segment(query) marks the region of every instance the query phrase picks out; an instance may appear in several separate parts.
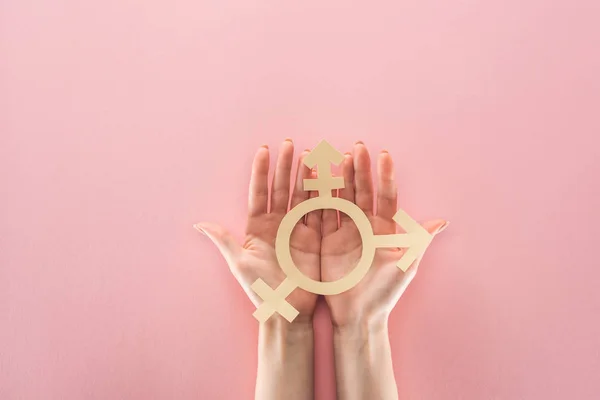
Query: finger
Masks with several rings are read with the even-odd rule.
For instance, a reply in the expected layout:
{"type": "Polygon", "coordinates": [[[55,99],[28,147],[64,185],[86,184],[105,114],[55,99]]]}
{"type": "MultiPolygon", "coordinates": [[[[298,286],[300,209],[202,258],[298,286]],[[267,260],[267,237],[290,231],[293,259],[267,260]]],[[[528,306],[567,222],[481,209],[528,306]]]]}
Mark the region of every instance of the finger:
{"type": "Polygon", "coordinates": [[[216,224],[206,222],[194,224],[194,228],[198,230],[201,233],[207,236],[216,246],[227,262],[230,268],[233,268],[236,259],[241,251],[241,246],[229,232],[220,226],[216,224]]]}
{"type": "Polygon", "coordinates": [[[309,196],[309,192],[303,189],[303,185],[304,179],[310,178],[311,169],[306,166],[303,162],[304,158],[309,154],[310,150],[306,149],[300,155],[297,166],[295,185],[293,190],[290,208],[293,208],[300,203],[306,200],[309,196]]]}
{"type": "Polygon", "coordinates": [[[448,226],[450,222],[442,219],[436,219],[434,220],[427,221],[422,224],[423,228],[428,231],[431,235],[435,236],[440,233],[444,231],[448,226]]]}
{"type": "Polygon", "coordinates": [[[287,212],[289,202],[290,188],[290,175],[292,166],[294,149],[291,139],[287,139],[281,144],[278,156],[273,177],[272,193],[271,200],[271,213],[279,213],[283,214],[287,212]]]}
{"type": "Polygon", "coordinates": [[[378,157],[377,168],[378,175],[377,206],[378,226],[380,230],[379,234],[392,233],[396,233],[396,224],[393,218],[397,210],[397,190],[394,178],[394,169],[392,157],[387,151],[383,151],[378,157]]]}
{"type": "MultiPolygon", "coordinates": [[[[335,209],[322,209],[322,235],[325,236],[329,235],[337,231],[338,227],[338,211],[335,209]]],[[[338,197],[338,191],[333,189],[332,193],[332,197],[338,197]]]]}
{"type": "Polygon", "coordinates": [[[373,183],[371,173],[371,163],[368,151],[363,142],[357,142],[354,147],[354,168],[355,174],[354,178],[355,200],[356,205],[359,207],[369,216],[373,216],[373,205],[374,201],[373,192],[373,183]]]}
{"type": "MultiPolygon", "coordinates": [[[[322,216],[323,210],[318,209],[308,213],[306,217],[306,225],[310,228],[317,232],[321,233],[322,216]]],[[[318,197],[318,191],[311,191],[309,197],[311,198],[318,197]]]]}
{"type": "MultiPolygon", "coordinates": [[[[342,175],[344,179],[344,188],[339,190],[339,197],[354,203],[355,196],[354,183],[354,171],[353,158],[351,153],[346,153],[341,169],[342,169],[342,175]]],[[[344,225],[345,223],[352,222],[352,220],[347,214],[340,212],[339,215],[340,221],[340,225],[344,225]]]]}
{"type": "Polygon", "coordinates": [[[251,217],[260,215],[266,213],[268,208],[268,182],[269,160],[269,153],[268,146],[264,145],[258,149],[253,161],[249,189],[249,201],[248,212],[251,217]]]}

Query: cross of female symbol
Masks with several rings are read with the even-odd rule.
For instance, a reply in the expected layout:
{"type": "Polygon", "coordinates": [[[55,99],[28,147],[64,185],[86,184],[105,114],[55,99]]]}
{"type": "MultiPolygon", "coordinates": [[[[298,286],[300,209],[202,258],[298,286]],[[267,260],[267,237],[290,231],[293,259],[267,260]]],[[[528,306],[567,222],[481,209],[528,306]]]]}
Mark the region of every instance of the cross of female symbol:
{"type": "Polygon", "coordinates": [[[396,266],[404,271],[425,251],[432,239],[432,235],[403,211],[399,210],[392,218],[407,232],[402,234],[375,235],[369,220],[362,210],[352,202],[331,195],[331,190],[345,187],[343,178],[333,176],[331,172],[331,164],[340,164],[344,156],[325,141],[321,141],[303,161],[310,168],[317,166],[317,179],[304,179],[304,191],[315,190],[319,192],[318,196],[300,203],[286,214],[279,227],[276,239],[276,255],[279,263],[286,276],[283,282],[274,290],[259,277],[250,287],[264,301],[252,315],[262,323],[276,312],[291,322],[297,317],[298,311],[286,301],[287,296],[298,287],[312,293],[324,295],[334,295],[349,290],[361,281],[371,266],[377,248],[406,248],[405,253],[396,266]],[[319,209],[335,209],[348,215],[357,226],[363,243],[362,255],[357,265],[350,273],[338,280],[331,282],[316,281],[303,274],[296,266],[292,260],[289,243],[291,234],[298,220],[308,213],[319,209]]]}

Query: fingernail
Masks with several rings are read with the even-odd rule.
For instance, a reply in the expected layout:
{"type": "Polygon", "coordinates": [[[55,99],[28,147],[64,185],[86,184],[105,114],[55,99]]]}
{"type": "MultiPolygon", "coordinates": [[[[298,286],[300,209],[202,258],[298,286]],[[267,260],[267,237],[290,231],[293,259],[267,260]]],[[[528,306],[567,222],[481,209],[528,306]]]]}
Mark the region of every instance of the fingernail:
{"type": "Polygon", "coordinates": [[[437,234],[438,234],[444,231],[445,230],[446,230],[450,223],[449,221],[445,221],[445,223],[439,228],[438,229],[436,233],[437,234]]]}
{"type": "Polygon", "coordinates": [[[269,149],[268,145],[264,144],[260,146],[262,148],[269,149]]]}
{"type": "Polygon", "coordinates": [[[287,139],[286,137],[284,141],[287,141],[293,143],[293,140],[292,139],[288,137],[287,139]]]}
{"type": "Polygon", "coordinates": [[[389,152],[386,150],[384,149],[380,151],[382,152],[380,153],[384,154],[388,154],[389,152]]]}
{"type": "Polygon", "coordinates": [[[347,156],[351,156],[352,155],[351,152],[345,152],[344,154],[347,156]]]}
{"type": "Polygon", "coordinates": [[[197,231],[206,236],[206,233],[200,225],[201,224],[194,224],[193,226],[197,231]]]}
{"type": "Polygon", "coordinates": [[[308,152],[312,151],[310,150],[312,149],[308,149],[308,148],[303,151],[308,152]]]}
{"type": "Polygon", "coordinates": [[[356,141],[355,144],[356,145],[364,145],[364,142],[360,141],[356,141]]]}

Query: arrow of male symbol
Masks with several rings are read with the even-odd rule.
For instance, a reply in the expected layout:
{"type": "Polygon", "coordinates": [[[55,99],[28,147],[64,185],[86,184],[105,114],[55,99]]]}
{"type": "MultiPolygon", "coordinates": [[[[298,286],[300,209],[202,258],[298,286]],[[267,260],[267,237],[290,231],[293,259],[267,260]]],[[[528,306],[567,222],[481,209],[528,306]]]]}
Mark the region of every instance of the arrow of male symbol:
{"type": "Polygon", "coordinates": [[[407,232],[405,234],[374,235],[374,245],[378,248],[406,248],[405,252],[396,265],[405,273],[412,263],[424,252],[431,242],[433,237],[429,232],[402,210],[398,210],[392,219],[407,232]]]}

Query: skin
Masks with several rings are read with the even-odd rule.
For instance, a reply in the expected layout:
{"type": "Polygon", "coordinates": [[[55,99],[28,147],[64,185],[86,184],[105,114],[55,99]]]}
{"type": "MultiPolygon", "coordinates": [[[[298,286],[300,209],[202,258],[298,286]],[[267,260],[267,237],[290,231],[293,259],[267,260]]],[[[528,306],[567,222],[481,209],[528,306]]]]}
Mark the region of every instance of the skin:
{"type": "MultiPolygon", "coordinates": [[[[247,226],[244,242],[241,246],[231,234],[218,225],[207,223],[196,224],[196,228],[212,240],[225,258],[231,271],[255,306],[259,306],[261,299],[249,288],[259,276],[271,287],[275,288],[284,280],[285,276],[277,261],[274,248],[277,230],[282,219],[288,210],[288,200],[292,207],[309,198],[309,193],[302,190],[302,179],[311,177],[311,171],[301,163],[308,151],[301,152],[297,166],[296,182],[290,194],[290,177],[293,164],[294,146],[290,139],[281,143],[270,190],[268,185],[269,163],[269,149],[265,146],[259,148],[254,158],[250,180],[247,226]]],[[[301,400],[312,399],[314,395],[314,354],[313,317],[318,296],[296,288],[286,299],[300,313],[291,324],[276,313],[259,327],[259,358],[255,397],[262,400],[277,399],[301,400]]],[[[316,211],[308,214],[304,220],[299,221],[290,238],[291,253],[299,269],[306,275],[316,280],[320,279],[321,211],[316,211]]]]}
{"type": "MultiPolygon", "coordinates": [[[[405,273],[395,266],[404,253],[397,249],[378,249],[372,266],[366,276],[353,288],[336,296],[326,296],[334,329],[334,346],[338,399],[397,399],[397,388],[393,372],[387,325],[389,314],[417,272],[420,258],[405,273]]],[[[296,165],[297,177],[293,189],[289,188],[293,159],[293,143],[288,139],[280,146],[271,189],[268,184],[269,152],[266,146],[260,147],[254,158],[251,175],[246,238],[241,246],[226,230],[215,224],[203,223],[194,226],[212,240],[226,259],[231,271],[256,307],[262,302],[249,286],[259,277],[272,287],[277,287],[285,277],[277,262],[274,246],[277,229],[286,212],[310,196],[302,188],[302,179],[316,175],[301,162],[309,151],[302,152],[296,165]]],[[[259,361],[255,397],[262,400],[281,399],[312,399],[314,395],[314,352],[313,317],[318,296],[297,288],[286,299],[301,314],[290,324],[276,313],[259,327],[259,361]]],[[[350,218],[334,210],[316,210],[297,223],[290,239],[291,254],[299,269],[310,278],[323,281],[333,281],[341,278],[354,268],[360,259],[362,248],[359,232],[350,218]]],[[[392,157],[385,151],[378,156],[377,164],[378,194],[374,191],[369,152],[362,142],[357,142],[351,153],[347,153],[341,166],[346,188],[339,190],[339,197],[356,203],[368,217],[376,234],[396,233],[397,224],[391,219],[397,209],[397,190],[393,174],[392,157]]],[[[434,236],[449,224],[443,220],[435,220],[422,224],[434,236]]]]}
{"type": "MultiPolygon", "coordinates": [[[[393,371],[387,324],[390,313],[416,274],[420,259],[411,265],[406,273],[395,266],[404,253],[398,249],[377,249],[373,263],[366,276],[352,289],[337,295],[325,297],[330,310],[334,332],[334,349],[338,399],[397,399],[398,393],[393,371]]],[[[346,154],[342,167],[345,185],[339,192],[339,197],[355,203],[369,218],[375,234],[392,234],[397,232],[397,225],[392,218],[397,210],[397,189],[394,177],[393,158],[385,151],[380,153],[377,160],[377,183],[378,191],[375,195],[372,177],[370,155],[363,143],[359,142],[354,145],[353,152],[346,154]]],[[[334,281],[343,277],[357,265],[362,253],[362,244],[358,230],[350,218],[333,210],[324,210],[323,215],[323,234],[321,246],[321,281],[334,281]]],[[[423,226],[434,235],[444,230],[448,223],[443,220],[428,221],[423,226]]]]}

